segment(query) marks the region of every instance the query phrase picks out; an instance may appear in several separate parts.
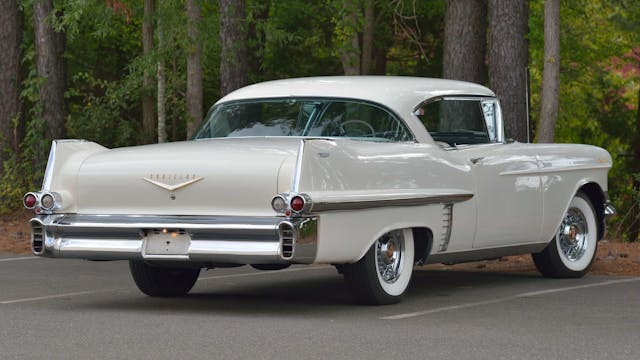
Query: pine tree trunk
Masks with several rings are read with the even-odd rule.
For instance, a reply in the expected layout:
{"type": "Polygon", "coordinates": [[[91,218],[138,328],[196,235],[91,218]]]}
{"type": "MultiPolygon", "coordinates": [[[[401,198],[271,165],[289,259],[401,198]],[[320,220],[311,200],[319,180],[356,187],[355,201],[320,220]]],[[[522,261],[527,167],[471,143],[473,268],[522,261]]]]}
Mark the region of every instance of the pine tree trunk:
{"type": "Polygon", "coordinates": [[[158,137],[157,139],[158,143],[162,143],[166,142],[166,114],[165,107],[166,95],[165,62],[163,57],[164,41],[164,37],[162,23],[158,18],[156,31],[157,33],[157,45],[159,56],[157,66],[157,116],[157,133],[158,137]]]}
{"type": "Polygon", "coordinates": [[[221,55],[220,68],[220,83],[221,97],[247,84],[247,75],[248,71],[247,58],[245,12],[245,4],[244,0],[219,0],[220,18],[221,55]]]}
{"type": "Polygon", "coordinates": [[[187,59],[187,84],[186,95],[188,119],[187,122],[187,139],[192,138],[199,127],[203,116],[203,80],[202,57],[203,50],[202,45],[202,40],[200,35],[201,13],[197,0],[187,0],[188,31],[189,41],[189,49],[187,59]]]}
{"type": "MultiPolygon", "coordinates": [[[[638,96],[638,105],[636,117],[635,132],[633,147],[633,151],[634,157],[632,158],[631,169],[633,179],[632,184],[633,189],[632,193],[637,196],[640,192],[640,89],[639,87],[638,96]]],[[[631,213],[631,217],[629,220],[631,223],[629,231],[628,241],[633,242],[639,241],[640,233],[640,203],[638,197],[634,197],[632,208],[630,209],[631,213]]]]}
{"type": "Polygon", "coordinates": [[[489,82],[492,89],[500,99],[505,127],[506,137],[525,143],[528,139],[527,87],[528,47],[526,37],[528,30],[528,2],[524,0],[489,0],[489,48],[489,82]]]}
{"type": "Polygon", "coordinates": [[[536,138],[538,143],[550,143],[554,142],[555,127],[558,115],[559,101],[560,71],[560,0],[546,0],[544,6],[544,64],[541,95],[541,107],[540,120],[538,125],[536,138]]]}
{"type": "Polygon", "coordinates": [[[443,77],[446,78],[484,84],[486,77],[485,59],[486,55],[486,29],[487,5],[486,0],[447,0],[445,4],[445,20],[443,62],[443,77]]]}
{"type": "Polygon", "coordinates": [[[4,169],[4,162],[6,159],[6,152],[12,151],[14,152],[18,151],[19,140],[14,130],[14,120],[19,118],[21,107],[20,95],[21,87],[21,50],[20,46],[22,34],[22,14],[19,10],[17,0],[5,1],[0,2],[0,55],[0,101],[0,174],[2,174],[4,169]]]}
{"type": "Polygon", "coordinates": [[[364,22],[362,38],[361,74],[364,75],[371,74],[373,70],[373,53],[374,43],[375,21],[375,4],[374,0],[364,0],[364,22]]]}
{"type": "MultiPolygon", "coordinates": [[[[155,142],[157,137],[156,132],[156,122],[154,88],[154,80],[151,71],[145,69],[143,76],[142,108],[143,116],[142,122],[143,132],[141,139],[143,143],[151,143],[155,142]]],[[[147,59],[153,51],[154,43],[154,27],[155,5],[155,0],[144,0],[144,16],[142,28],[143,54],[147,59]]]]}
{"type": "Polygon", "coordinates": [[[360,75],[361,71],[361,52],[358,34],[359,25],[356,11],[358,10],[357,5],[353,0],[344,0],[341,4],[340,12],[341,14],[341,21],[340,25],[341,29],[341,44],[339,44],[339,53],[345,75],[360,75]]]}
{"type": "Polygon", "coordinates": [[[34,19],[36,62],[36,73],[43,81],[40,87],[38,104],[41,115],[47,125],[46,138],[51,139],[65,138],[65,105],[64,101],[65,81],[65,67],[63,57],[65,45],[65,38],[64,33],[54,31],[48,18],[54,10],[53,0],[38,0],[33,3],[34,9],[34,19]]]}

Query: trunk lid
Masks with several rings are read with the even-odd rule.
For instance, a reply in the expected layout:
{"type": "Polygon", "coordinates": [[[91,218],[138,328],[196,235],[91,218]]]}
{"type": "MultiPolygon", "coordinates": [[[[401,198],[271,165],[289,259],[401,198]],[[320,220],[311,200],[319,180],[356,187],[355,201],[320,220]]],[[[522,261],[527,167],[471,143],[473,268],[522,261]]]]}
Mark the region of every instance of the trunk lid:
{"type": "Polygon", "coordinates": [[[86,159],[80,168],[78,176],[76,197],[78,213],[93,214],[197,215],[269,216],[274,214],[270,204],[272,197],[280,191],[285,191],[290,187],[300,139],[296,138],[222,138],[140,146],[116,149],[95,154],[86,159]]]}

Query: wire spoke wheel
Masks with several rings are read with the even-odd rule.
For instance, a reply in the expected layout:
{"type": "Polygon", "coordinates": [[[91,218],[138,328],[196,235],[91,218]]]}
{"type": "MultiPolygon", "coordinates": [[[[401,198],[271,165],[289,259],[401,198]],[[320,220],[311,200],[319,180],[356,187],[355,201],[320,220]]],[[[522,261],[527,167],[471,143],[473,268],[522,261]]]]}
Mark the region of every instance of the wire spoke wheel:
{"type": "Polygon", "coordinates": [[[542,252],[532,255],[536,267],[545,277],[566,278],[582,277],[588,272],[594,260],[597,246],[598,223],[595,211],[587,196],[579,191],[572,200],[553,239],[542,252]]]}
{"type": "Polygon", "coordinates": [[[394,231],[383,236],[376,241],[376,262],[379,276],[385,283],[392,284],[397,280],[403,269],[403,239],[401,231],[394,231]]]}
{"type": "Polygon", "coordinates": [[[570,208],[565,216],[556,236],[561,251],[568,261],[574,262],[580,260],[584,255],[587,249],[589,240],[589,230],[587,222],[583,213],[577,208],[570,208]]]}
{"type": "Polygon", "coordinates": [[[367,253],[357,262],[353,264],[346,264],[341,266],[346,280],[356,299],[361,303],[375,305],[398,303],[404,295],[410,283],[414,262],[414,241],[411,229],[402,229],[388,232],[377,239],[372,245],[367,253]]]}

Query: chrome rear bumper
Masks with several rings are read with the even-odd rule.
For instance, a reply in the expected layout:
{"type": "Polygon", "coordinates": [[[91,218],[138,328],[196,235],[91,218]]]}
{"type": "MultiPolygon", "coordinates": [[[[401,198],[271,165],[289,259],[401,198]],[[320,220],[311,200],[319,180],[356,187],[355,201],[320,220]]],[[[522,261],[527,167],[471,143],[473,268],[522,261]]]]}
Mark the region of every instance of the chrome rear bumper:
{"type": "Polygon", "coordinates": [[[30,220],[32,250],[35,255],[58,258],[78,258],[94,260],[116,260],[139,259],[159,261],[181,261],[211,263],[255,264],[294,263],[311,263],[315,260],[317,245],[317,218],[286,219],[279,217],[236,217],[105,215],[52,214],[37,217],[30,220]]]}

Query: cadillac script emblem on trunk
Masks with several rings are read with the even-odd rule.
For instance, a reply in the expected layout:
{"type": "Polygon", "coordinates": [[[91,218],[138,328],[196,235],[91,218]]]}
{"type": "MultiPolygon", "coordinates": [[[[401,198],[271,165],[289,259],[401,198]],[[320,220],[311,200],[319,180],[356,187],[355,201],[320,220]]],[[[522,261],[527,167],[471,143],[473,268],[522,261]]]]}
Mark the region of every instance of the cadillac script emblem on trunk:
{"type": "Polygon", "coordinates": [[[179,174],[152,174],[148,176],[143,178],[145,181],[169,191],[175,191],[195,183],[199,181],[205,179],[202,177],[198,177],[194,174],[181,175],[179,174]]]}

